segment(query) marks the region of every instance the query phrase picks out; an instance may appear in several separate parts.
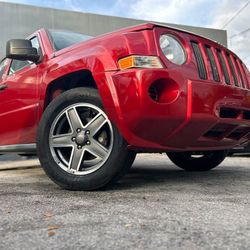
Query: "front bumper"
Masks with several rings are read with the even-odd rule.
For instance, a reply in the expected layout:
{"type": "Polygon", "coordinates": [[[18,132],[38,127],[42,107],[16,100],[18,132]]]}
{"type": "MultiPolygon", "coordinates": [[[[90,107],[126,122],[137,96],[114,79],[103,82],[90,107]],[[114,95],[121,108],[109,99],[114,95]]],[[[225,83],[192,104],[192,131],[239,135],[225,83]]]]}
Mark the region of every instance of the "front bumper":
{"type": "MultiPolygon", "coordinates": [[[[206,81],[197,81],[187,80],[178,72],[169,72],[165,69],[154,70],[146,69],[134,70],[120,71],[106,75],[107,84],[111,90],[111,95],[114,100],[114,110],[112,114],[116,113],[116,118],[113,119],[119,130],[129,144],[131,148],[140,150],[161,151],[215,150],[227,149],[246,142],[250,139],[250,91],[248,90],[206,81]],[[152,83],[159,79],[165,79],[166,84],[170,79],[179,85],[179,90],[178,98],[169,103],[158,103],[151,99],[148,93],[148,90],[152,83]]],[[[107,107],[109,113],[112,107],[107,107]]]]}

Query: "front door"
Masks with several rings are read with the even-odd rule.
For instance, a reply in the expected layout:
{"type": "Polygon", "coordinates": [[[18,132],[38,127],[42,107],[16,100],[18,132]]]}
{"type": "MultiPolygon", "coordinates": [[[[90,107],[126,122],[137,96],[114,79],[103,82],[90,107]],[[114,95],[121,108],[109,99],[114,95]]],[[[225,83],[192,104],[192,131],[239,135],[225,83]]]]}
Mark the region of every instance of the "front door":
{"type": "MultiPolygon", "coordinates": [[[[37,122],[37,117],[39,104],[38,91],[38,66],[34,63],[27,61],[12,60],[9,65],[5,76],[0,82],[0,146],[7,145],[29,144],[35,142],[37,122]]],[[[35,47],[39,44],[36,36],[31,40],[35,47]]]]}

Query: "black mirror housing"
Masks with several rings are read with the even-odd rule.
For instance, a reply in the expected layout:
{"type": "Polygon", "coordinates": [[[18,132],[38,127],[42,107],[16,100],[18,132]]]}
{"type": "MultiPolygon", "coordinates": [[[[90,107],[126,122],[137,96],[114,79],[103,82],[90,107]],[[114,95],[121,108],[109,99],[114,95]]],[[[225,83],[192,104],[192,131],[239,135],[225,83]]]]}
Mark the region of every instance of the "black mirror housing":
{"type": "Polygon", "coordinates": [[[20,39],[12,39],[7,42],[6,49],[6,58],[14,59],[19,60],[25,61],[28,60],[37,63],[40,59],[40,55],[38,55],[38,53],[37,49],[32,47],[32,44],[30,40],[20,39]]]}

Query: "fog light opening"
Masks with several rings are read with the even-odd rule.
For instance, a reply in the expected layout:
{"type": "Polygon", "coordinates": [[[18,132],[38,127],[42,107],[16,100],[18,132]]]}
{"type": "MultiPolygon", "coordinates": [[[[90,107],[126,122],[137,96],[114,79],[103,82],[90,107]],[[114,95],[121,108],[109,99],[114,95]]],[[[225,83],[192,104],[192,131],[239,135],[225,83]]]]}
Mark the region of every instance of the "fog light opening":
{"type": "Polygon", "coordinates": [[[179,95],[179,91],[180,92],[178,84],[171,79],[158,79],[151,84],[148,90],[148,94],[151,99],[156,102],[161,103],[170,103],[175,101],[179,95]]]}

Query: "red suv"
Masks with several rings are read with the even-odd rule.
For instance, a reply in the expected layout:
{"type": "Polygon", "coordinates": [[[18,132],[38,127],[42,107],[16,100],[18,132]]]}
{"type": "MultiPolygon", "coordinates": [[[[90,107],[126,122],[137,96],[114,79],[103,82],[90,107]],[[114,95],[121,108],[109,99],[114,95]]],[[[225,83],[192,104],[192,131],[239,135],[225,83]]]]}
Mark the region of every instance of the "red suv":
{"type": "Polygon", "coordinates": [[[94,38],[85,35],[69,32],[41,29],[25,40],[21,39],[10,40],[7,44],[6,57],[0,64],[0,133],[1,139],[0,154],[13,152],[29,154],[37,153],[42,166],[49,177],[55,182],[66,189],[79,190],[90,190],[99,188],[120,178],[131,166],[137,152],[166,152],[169,157],[177,166],[190,171],[204,171],[214,168],[222,162],[227,154],[227,150],[238,145],[244,144],[250,140],[250,79],[248,69],[237,56],[226,48],[215,42],[185,31],[150,23],[113,32],[94,38]]]}

